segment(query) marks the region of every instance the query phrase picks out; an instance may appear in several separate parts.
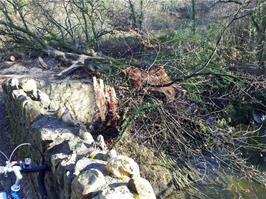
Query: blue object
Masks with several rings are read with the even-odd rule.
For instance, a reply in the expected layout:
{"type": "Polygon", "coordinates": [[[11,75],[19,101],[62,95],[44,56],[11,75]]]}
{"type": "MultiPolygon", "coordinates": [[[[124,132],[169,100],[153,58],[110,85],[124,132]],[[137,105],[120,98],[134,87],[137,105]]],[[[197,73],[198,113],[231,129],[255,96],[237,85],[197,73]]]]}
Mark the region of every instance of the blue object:
{"type": "Polygon", "coordinates": [[[11,195],[14,199],[21,199],[21,198],[18,193],[18,192],[13,191],[12,190],[11,195]]]}

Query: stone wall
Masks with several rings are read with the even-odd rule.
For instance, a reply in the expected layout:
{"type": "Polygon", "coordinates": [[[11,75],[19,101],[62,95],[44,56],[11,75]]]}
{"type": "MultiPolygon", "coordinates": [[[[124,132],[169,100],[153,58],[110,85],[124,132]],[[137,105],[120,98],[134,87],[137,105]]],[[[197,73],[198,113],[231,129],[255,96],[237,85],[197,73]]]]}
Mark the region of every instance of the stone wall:
{"type": "MultiPolygon", "coordinates": [[[[148,199],[156,198],[152,187],[148,181],[140,176],[139,166],[132,158],[117,154],[115,150],[108,150],[104,141],[104,137],[100,134],[96,139],[88,132],[84,124],[88,125],[92,123],[96,111],[95,107],[94,92],[92,85],[88,82],[74,81],[56,81],[52,82],[40,81],[36,81],[28,79],[11,79],[2,84],[7,96],[7,110],[9,115],[12,131],[11,138],[14,144],[19,144],[25,142],[30,142],[36,150],[30,150],[25,148],[19,153],[19,157],[25,157],[29,156],[36,162],[43,159],[50,169],[45,175],[45,186],[48,192],[48,199],[81,199],[85,198],[102,199],[117,198],[129,199],[133,198],[148,199]]],[[[28,191],[36,192],[38,186],[36,175],[31,175],[24,179],[29,183],[28,191]]],[[[41,198],[38,193],[30,198],[41,198]]]]}

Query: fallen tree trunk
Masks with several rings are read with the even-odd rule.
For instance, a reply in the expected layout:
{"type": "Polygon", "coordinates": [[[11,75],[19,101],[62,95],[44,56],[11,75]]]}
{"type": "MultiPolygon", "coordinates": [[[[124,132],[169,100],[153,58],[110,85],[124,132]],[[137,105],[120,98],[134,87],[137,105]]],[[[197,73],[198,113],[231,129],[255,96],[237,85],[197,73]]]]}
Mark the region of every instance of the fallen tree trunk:
{"type": "Polygon", "coordinates": [[[90,70],[88,71],[94,72],[97,70],[97,66],[96,63],[102,62],[106,62],[109,58],[107,57],[103,57],[99,56],[94,52],[95,53],[91,53],[91,56],[83,54],[70,53],[66,53],[53,48],[48,48],[43,51],[47,54],[47,55],[53,57],[58,60],[63,62],[65,64],[70,66],[59,73],[56,75],[59,77],[66,76],[73,73],[75,71],[80,68],[85,67],[87,67],[85,68],[90,70]]]}

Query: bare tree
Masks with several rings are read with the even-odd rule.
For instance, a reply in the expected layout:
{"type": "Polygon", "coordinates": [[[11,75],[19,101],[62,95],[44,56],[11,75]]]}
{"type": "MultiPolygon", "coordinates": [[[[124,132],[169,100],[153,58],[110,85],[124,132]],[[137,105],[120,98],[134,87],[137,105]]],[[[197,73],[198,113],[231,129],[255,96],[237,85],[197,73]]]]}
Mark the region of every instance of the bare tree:
{"type": "Polygon", "coordinates": [[[257,38],[257,47],[256,51],[258,62],[262,65],[263,63],[261,62],[265,61],[265,54],[266,48],[265,50],[266,43],[265,45],[266,35],[266,2],[261,0],[259,0],[257,3],[256,10],[254,14],[252,14],[251,19],[254,26],[256,30],[257,38]]]}
{"type": "Polygon", "coordinates": [[[112,30],[108,24],[107,11],[108,8],[105,5],[104,0],[61,0],[63,1],[33,0],[24,1],[16,0],[0,0],[0,34],[4,36],[14,43],[39,48],[50,46],[77,52],[82,51],[86,51],[86,48],[96,45],[98,40],[103,36],[111,32],[112,30]]]}
{"type": "Polygon", "coordinates": [[[192,30],[195,34],[196,26],[196,7],[195,0],[191,0],[192,15],[192,30]]]}
{"type": "Polygon", "coordinates": [[[133,3],[135,2],[131,0],[127,0],[129,6],[130,14],[132,22],[132,27],[133,29],[137,29],[141,30],[142,28],[142,26],[144,18],[144,0],[139,0],[138,3],[139,11],[137,11],[136,4],[137,3],[133,3]]]}
{"type": "Polygon", "coordinates": [[[3,35],[13,39],[15,43],[23,43],[24,45],[28,45],[30,46],[37,42],[38,46],[44,47],[46,46],[45,42],[35,34],[33,29],[29,27],[29,24],[26,18],[27,14],[27,9],[26,9],[29,4],[27,1],[24,3],[20,1],[16,0],[1,0],[0,3],[0,35],[3,35]]]}

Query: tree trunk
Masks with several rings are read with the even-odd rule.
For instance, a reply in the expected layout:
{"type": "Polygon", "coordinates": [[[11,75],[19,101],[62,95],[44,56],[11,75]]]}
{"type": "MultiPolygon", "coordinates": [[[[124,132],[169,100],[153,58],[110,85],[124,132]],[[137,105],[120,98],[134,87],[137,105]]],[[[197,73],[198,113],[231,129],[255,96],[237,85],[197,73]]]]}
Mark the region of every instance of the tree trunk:
{"type": "Polygon", "coordinates": [[[191,0],[192,14],[192,29],[193,33],[195,33],[196,27],[196,9],[195,0],[191,0]]]}

